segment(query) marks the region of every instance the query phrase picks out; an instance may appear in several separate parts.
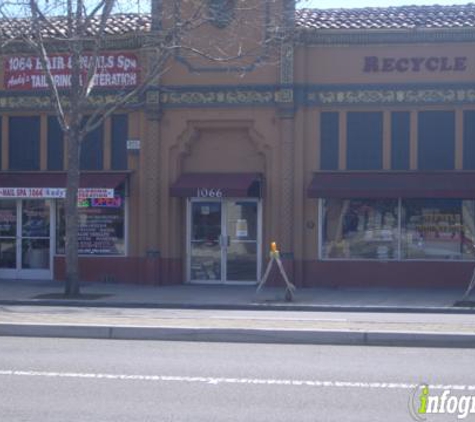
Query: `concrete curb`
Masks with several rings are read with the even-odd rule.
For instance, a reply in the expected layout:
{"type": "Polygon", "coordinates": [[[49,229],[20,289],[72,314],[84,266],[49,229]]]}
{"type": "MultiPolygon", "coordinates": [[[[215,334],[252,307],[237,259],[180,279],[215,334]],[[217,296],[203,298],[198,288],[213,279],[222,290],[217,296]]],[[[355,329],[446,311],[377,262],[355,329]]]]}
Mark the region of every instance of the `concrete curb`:
{"type": "Polygon", "coordinates": [[[455,307],[451,306],[437,307],[411,306],[381,306],[371,305],[367,306],[339,305],[314,305],[304,304],[271,303],[267,302],[259,303],[230,304],[216,303],[203,304],[191,303],[161,303],[139,302],[112,302],[81,300],[33,300],[0,300],[0,306],[33,306],[56,307],[76,307],[99,308],[116,308],[131,309],[135,308],[148,309],[178,309],[201,310],[233,310],[274,311],[293,311],[316,312],[354,312],[377,313],[418,313],[455,314],[475,314],[475,307],[455,307]]]}
{"type": "Polygon", "coordinates": [[[63,325],[51,324],[16,324],[0,323],[0,336],[76,338],[129,340],[186,341],[285,344],[304,344],[376,346],[425,347],[475,348],[475,334],[447,333],[402,332],[329,331],[305,330],[282,330],[235,328],[199,328],[124,326],[63,325]]]}

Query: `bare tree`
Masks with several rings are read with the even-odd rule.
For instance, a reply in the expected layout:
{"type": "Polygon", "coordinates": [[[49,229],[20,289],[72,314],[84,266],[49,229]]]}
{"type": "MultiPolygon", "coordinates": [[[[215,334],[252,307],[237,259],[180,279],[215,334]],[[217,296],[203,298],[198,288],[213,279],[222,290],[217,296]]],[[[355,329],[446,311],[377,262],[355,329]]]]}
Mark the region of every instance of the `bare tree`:
{"type": "MultiPolygon", "coordinates": [[[[283,13],[277,9],[267,23],[265,39],[254,40],[251,36],[264,25],[256,11],[261,1],[235,1],[191,0],[186,2],[151,0],[151,14],[131,13],[131,6],[119,0],[22,0],[13,2],[5,1],[0,4],[3,51],[30,51],[39,61],[51,99],[51,106],[55,111],[67,145],[67,180],[65,205],[66,235],[65,259],[66,263],[65,296],[79,296],[78,239],[79,218],[77,205],[80,175],[80,156],[81,146],[87,134],[98,128],[107,117],[143,93],[152,84],[157,84],[162,74],[167,71],[173,62],[174,53],[178,50],[196,60],[212,60],[221,64],[246,67],[246,63],[272,45],[281,32],[280,17],[283,13]],[[117,15],[125,10],[133,23],[121,36],[134,35],[140,38],[140,51],[147,59],[147,64],[141,67],[143,72],[136,84],[121,89],[114,102],[92,107],[91,99],[98,87],[98,79],[107,71],[101,61],[108,42],[115,37],[111,27],[125,15],[117,15]],[[69,74],[67,86],[54,75],[54,57],[59,54],[66,60],[69,74]],[[226,28],[227,33],[216,39],[210,41],[206,34],[206,28],[210,23],[219,28],[226,28]],[[241,18],[233,20],[233,14],[241,14],[241,18]],[[249,39],[243,39],[244,34],[250,34],[249,39]]],[[[274,5],[279,2],[269,0],[274,5]]]]}

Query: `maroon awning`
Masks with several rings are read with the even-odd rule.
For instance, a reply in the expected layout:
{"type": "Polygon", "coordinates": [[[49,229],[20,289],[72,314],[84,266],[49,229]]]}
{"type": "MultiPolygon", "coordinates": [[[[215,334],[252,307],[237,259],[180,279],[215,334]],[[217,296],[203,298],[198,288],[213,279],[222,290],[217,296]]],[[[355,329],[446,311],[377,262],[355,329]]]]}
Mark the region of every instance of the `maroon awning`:
{"type": "Polygon", "coordinates": [[[219,197],[261,197],[261,175],[257,173],[184,173],[177,180],[170,188],[170,195],[176,197],[204,197],[208,198],[219,197]]]}
{"type": "MultiPolygon", "coordinates": [[[[0,172],[0,187],[17,188],[66,188],[66,172],[0,172]]],[[[80,187],[85,188],[103,188],[112,189],[117,187],[123,183],[127,178],[129,173],[125,172],[86,172],[80,174],[80,187]]]]}
{"type": "Polygon", "coordinates": [[[323,172],[315,173],[307,191],[307,196],[317,198],[413,198],[475,198],[475,172],[471,171],[422,172],[414,171],[361,172],[341,171],[339,172],[323,172]]]}

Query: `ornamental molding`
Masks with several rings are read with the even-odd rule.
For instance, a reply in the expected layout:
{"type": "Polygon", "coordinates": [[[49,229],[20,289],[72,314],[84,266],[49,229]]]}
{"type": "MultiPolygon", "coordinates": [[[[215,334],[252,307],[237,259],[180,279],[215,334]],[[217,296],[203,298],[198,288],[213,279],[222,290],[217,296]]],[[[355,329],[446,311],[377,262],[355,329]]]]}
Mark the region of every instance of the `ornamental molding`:
{"type": "Polygon", "coordinates": [[[218,28],[222,29],[228,26],[234,18],[235,8],[236,4],[236,0],[207,0],[208,14],[210,17],[210,22],[218,28]]]}
{"type": "Polygon", "coordinates": [[[341,106],[364,105],[421,105],[454,104],[475,104],[475,85],[462,87],[450,86],[424,86],[418,87],[414,86],[384,87],[365,87],[355,88],[342,86],[338,88],[331,89],[323,87],[319,89],[311,89],[306,92],[306,105],[312,106],[341,106]]]}
{"type": "MultiPolygon", "coordinates": [[[[405,105],[436,105],[459,104],[475,104],[475,84],[457,84],[383,84],[373,85],[369,84],[353,85],[283,85],[227,86],[194,86],[187,89],[180,87],[152,87],[142,95],[133,98],[123,107],[130,109],[142,109],[153,117],[160,118],[162,112],[167,109],[182,108],[241,107],[272,107],[285,110],[285,114],[301,106],[312,107],[374,105],[396,106],[405,105]]],[[[0,91],[0,111],[26,111],[30,110],[53,111],[51,97],[47,91],[34,93],[0,91]]],[[[89,107],[93,109],[117,102],[122,94],[108,90],[94,94],[89,100],[89,107]]],[[[65,95],[64,103],[67,108],[67,99],[65,95]]]]}
{"type": "MultiPolygon", "coordinates": [[[[0,111],[26,111],[30,110],[47,111],[53,111],[54,109],[51,99],[51,95],[47,92],[30,95],[7,92],[0,92],[0,111]]],[[[88,107],[91,109],[102,107],[109,104],[116,104],[122,95],[109,92],[105,92],[92,95],[88,101],[88,107]]],[[[131,99],[123,108],[136,108],[142,106],[144,101],[138,96],[131,99]]],[[[69,105],[69,101],[67,95],[62,98],[62,104],[66,109],[69,105]]]]}
{"type": "Polygon", "coordinates": [[[160,102],[164,108],[183,107],[218,106],[225,105],[229,106],[250,105],[274,105],[277,99],[278,93],[273,87],[238,88],[232,87],[220,89],[203,87],[198,89],[187,90],[164,88],[160,95],[160,102]]]}
{"type": "MultiPolygon", "coordinates": [[[[223,65],[215,66],[211,61],[210,65],[203,65],[195,63],[183,54],[182,49],[178,48],[175,50],[174,59],[181,64],[191,73],[207,72],[228,73],[246,73],[255,70],[258,65],[262,63],[268,58],[269,50],[268,42],[271,38],[272,9],[269,1],[258,1],[259,9],[255,12],[262,17],[263,21],[261,27],[261,37],[259,41],[262,47],[262,51],[249,63],[241,65],[233,65],[227,66],[223,65]]],[[[231,11],[232,17],[226,17],[226,13],[213,23],[213,18],[210,22],[215,26],[222,25],[225,19],[227,23],[219,28],[225,28],[234,18],[234,5],[235,1],[225,0],[208,0],[210,5],[214,5],[211,10],[231,11]],[[232,10],[227,6],[232,5],[232,10]]],[[[180,10],[178,6],[178,1],[175,4],[175,19],[177,23],[181,22],[180,10]]],[[[180,43],[180,39],[176,42],[180,43]]],[[[237,19],[241,18],[238,15],[237,19]]]]}
{"type": "Polygon", "coordinates": [[[225,106],[234,107],[257,106],[270,106],[288,110],[293,109],[297,106],[341,106],[364,105],[418,105],[471,104],[475,103],[475,84],[409,84],[365,85],[304,85],[236,87],[194,87],[188,91],[181,88],[162,88],[160,95],[160,103],[163,109],[169,108],[192,107],[212,107],[225,106]]]}
{"type": "Polygon", "coordinates": [[[186,122],[186,126],[177,138],[177,142],[170,146],[169,155],[172,164],[171,168],[170,179],[173,180],[182,172],[182,162],[184,157],[191,154],[191,149],[193,144],[199,141],[202,133],[211,130],[217,130],[221,129],[226,131],[243,130],[247,133],[249,140],[256,151],[260,155],[264,158],[265,166],[266,169],[272,168],[272,150],[271,146],[263,135],[259,132],[255,126],[255,122],[250,120],[224,120],[191,120],[186,122]]]}
{"type": "Polygon", "coordinates": [[[413,28],[411,29],[389,30],[379,29],[369,30],[365,29],[357,30],[336,30],[297,29],[295,35],[295,41],[297,45],[361,45],[388,44],[405,44],[428,43],[452,43],[475,42],[475,28],[425,29],[413,28]]]}

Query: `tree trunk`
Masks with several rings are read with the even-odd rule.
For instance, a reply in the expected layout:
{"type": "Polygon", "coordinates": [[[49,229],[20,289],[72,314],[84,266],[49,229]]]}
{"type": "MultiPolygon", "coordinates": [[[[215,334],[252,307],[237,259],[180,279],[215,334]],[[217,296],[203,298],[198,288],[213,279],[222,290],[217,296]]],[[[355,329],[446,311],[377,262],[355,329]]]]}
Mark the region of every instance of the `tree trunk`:
{"type": "Polygon", "coordinates": [[[66,135],[66,139],[68,144],[68,165],[66,191],[65,212],[65,229],[66,241],[65,245],[66,273],[65,296],[70,297],[75,297],[80,295],[79,278],[78,253],[78,237],[79,217],[77,203],[78,201],[80,153],[80,143],[79,126],[76,124],[72,124],[66,135]]]}
{"type": "MultiPolygon", "coordinates": [[[[71,60],[71,75],[70,106],[67,119],[68,125],[66,132],[66,138],[68,150],[68,160],[66,191],[65,218],[66,222],[65,232],[66,238],[66,273],[65,296],[70,297],[80,296],[79,280],[78,241],[79,214],[77,205],[78,201],[80,158],[80,151],[82,138],[81,87],[81,68],[80,59],[83,49],[80,41],[72,43],[71,60]]],[[[81,13],[80,2],[78,2],[78,13],[81,13]]]]}

